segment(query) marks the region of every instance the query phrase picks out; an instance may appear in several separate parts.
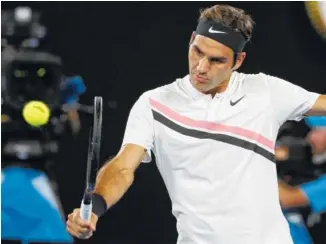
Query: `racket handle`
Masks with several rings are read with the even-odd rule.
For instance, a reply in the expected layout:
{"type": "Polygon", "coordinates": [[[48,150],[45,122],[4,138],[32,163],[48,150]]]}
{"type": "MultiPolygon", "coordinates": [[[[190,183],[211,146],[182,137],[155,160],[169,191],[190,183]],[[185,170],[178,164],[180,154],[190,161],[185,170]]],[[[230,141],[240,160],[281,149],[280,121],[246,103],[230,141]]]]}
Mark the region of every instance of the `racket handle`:
{"type": "Polygon", "coordinates": [[[84,220],[89,222],[91,218],[92,210],[92,202],[88,203],[90,204],[86,204],[85,205],[84,200],[83,200],[81,204],[80,211],[80,217],[84,220]]]}

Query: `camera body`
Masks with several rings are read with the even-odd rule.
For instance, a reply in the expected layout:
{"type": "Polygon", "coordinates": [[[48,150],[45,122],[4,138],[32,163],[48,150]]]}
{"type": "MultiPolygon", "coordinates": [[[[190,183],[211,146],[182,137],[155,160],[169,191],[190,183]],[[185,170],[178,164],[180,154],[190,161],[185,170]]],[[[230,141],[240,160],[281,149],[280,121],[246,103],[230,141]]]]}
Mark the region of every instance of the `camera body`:
{"type": "Polygon", "coordinates": [[[64,81],[64,77],[62,73],[62,63],[61,58],[48,52],[39,50],[40,44],[46,33],[46,28],[39,23],[40,18],[40,14],[32,11],[31,8],[19,7],[12,11],[2,11],[2,27],[4,31],[2,33],[2,62],[1,66],[2,72],[2,84],[1,88],[2,98],[1,102],[2,110],[2,131],[1,135],[2,139],[2,167],[6,167],[14,164],[19,164],[34,168],[43,169],[46,167],[46,163],[51,161],[53,155],[57,153],[58,149],[58,142],[64,131],[66,121],[62,107],[62,88],[64,81]],[[22,111],[26,103],[34,100],[41,101],[48,106],[51,112],[51,117],[46,125],[38,127],[33,127],[26,123],[22,115],[22,111]]]}
{"type": "Polygon", "coordinates": [[[322,175],[326,173],[326,159],[325,162],[316,162],[312,147],[308,140],[307,141],[307,136],[311,129],[309,127],[304,121],[298,122],[292,122],[288,121],[280,129],[276,146],[286,148],[287,152],[287,158],[281,161],[277,161],[278,176],[290,184],[294,186],[314,180],[318,178],[322,175]]]}
{"type": "Polygon", "coordinates": [[[2,101],[2,158],[3,166],[19,161],[27,163],[33,167],[43,167],[42,162],[45,162],[58,151],[58,140],[63,132],[65,127],[62,118],[63,113],[62,108],[61,88],[62,84],[61,62],[60,58],[48,53],[26,50],[16,52],[16,53],[9,62],[5,62],[6,67],[3,68],[2,101]],[[51,113],[50,121],[45,125],[40,127],[34,127],[27,124],[22,116],[22,111],[26,103],[35,100],[41,101],[49,106],[51,113]]]}

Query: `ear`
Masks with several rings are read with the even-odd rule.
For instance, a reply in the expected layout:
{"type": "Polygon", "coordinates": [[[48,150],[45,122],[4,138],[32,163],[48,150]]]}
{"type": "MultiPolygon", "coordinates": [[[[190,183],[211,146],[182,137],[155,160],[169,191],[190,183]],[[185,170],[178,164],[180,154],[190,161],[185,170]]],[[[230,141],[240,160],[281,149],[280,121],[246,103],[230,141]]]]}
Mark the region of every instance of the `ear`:
{"type": "Polygon", "coordinates": [[[191,45],[195,38],[196,34],[196,33],[197,32],[193,31],[190,39],[189,46],[191,45]]]}
{"type": "Polygon", "coordinates": [[[242,64],[246,57],[246,52],[241,52],[237,57],[236,63],[235,64],[232,70],[234,71],[240,68],[242,64]]]}

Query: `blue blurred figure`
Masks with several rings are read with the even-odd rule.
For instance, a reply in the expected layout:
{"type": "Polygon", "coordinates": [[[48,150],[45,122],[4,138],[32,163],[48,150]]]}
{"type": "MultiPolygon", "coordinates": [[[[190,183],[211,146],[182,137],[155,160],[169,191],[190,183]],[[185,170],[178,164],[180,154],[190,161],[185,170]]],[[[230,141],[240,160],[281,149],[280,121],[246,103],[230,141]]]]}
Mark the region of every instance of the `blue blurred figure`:
{"type": "Polygon", "coordinates": [[[75,105],[77,101],[78,103],[79,97],[79,96],[83,94],[86,90],[86,87],[81,76],[74,76],[70,77],[64,77],[64,79],[61,88],[62,94],[61,92],[62,103],[68,105],[75,105]]]}
{"type": "Polygon", "coordinates": [[[2,169],[1,182],[2,192],[1,211],[1,240],[20,240],[24,244],[34,241],[45,243],[72,243],[72,238],[66,231],[62,215],[54,192],[50,182],[45,173],[36,169],[13,166],[2,169]]]}
{"type": "MultiPolygon", "coordinates": [[[[311,207],[312,214],[320,214],[326,211],[326,174],[324,174],[317,179],[303,184],[302,184],[297,187],[290,186],[283,182],[279,182],[280,201],[282,206],[285,210],[284,213],[289,223],[290,229],[294,244],[312,244],[313,242],[309,232],[306,227],[306,225],[302,215],[295,211],[291,211],[292,208],[307,206],[311,207]]],[[[311,132],[308,135],[307,139],[312,146],[314,155],[313,161],[317,163],[326,163],[326,117],[309,117],[304,120],[308,126],[312,128],[311,132]]]]}
{"type": "Polygon", "coordinates": [[[326,116],[312,116],[305,118],[305,121],[307,125],[311,128],[319,128],[326,127],[326,116]]]}
{"type": "MultiPolygon", "coordinates": [[[[66,230],[65,221],[60,208],[60,203],[53,189],[53,186],[48,177],[43,171],[32,167],[26,167],[25,163],[20,163],[18,159],[16,163],[2,169],[1,176],[1,212],[2,216],[1,221],[1,240],[19,240],[24,244],[32,242],[53,243],[73,243],[73,239],[66,230]]],[[[76,107],[79,96],[85,92],[86,88],[82,79],[79,75],[72,77],[65,77],[61,87],[61,94],[62,104],[66,107],[65,111],[68,115],[70,122],[74,125],[73,130],[78,130],[80,126],[78,114],[76,107]]]]}
{"type": "MultiPolygon", "coordinates": [[[[319,214],[326,211],[326,175],[324,175],[319,178],[310,182],[303,184],[298,187],[294,187],[286,186],[280,187],[281,203],[285,209],[295,207],[310,206],[313,214],[319,214]]],[[[309,232],[306,227],[305,222],[303,218],[299,213],[286,210],[284,213],[289,223],[290,229],[294,244],[312,244],[313,242],[309,232]]]]}

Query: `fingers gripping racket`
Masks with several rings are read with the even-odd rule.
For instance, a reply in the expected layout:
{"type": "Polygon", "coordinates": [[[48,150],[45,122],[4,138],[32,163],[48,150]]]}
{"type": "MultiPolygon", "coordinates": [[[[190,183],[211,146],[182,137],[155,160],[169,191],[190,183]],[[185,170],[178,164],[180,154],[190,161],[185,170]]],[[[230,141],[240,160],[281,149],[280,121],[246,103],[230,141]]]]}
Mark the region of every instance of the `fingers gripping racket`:
{"type": "Polygon", "coordinates": [[[99,169],[101,136],[102,122],[102,97],[94,97],[94,115],[93,126],[90,133],[90,137],[89,144],[87,161],[86,178],[86,186],[80,209],[80,217],[84,220],[89,221],[91,217],[92,209],[92,197],[95,185],[97,173],[99,169]]]}

